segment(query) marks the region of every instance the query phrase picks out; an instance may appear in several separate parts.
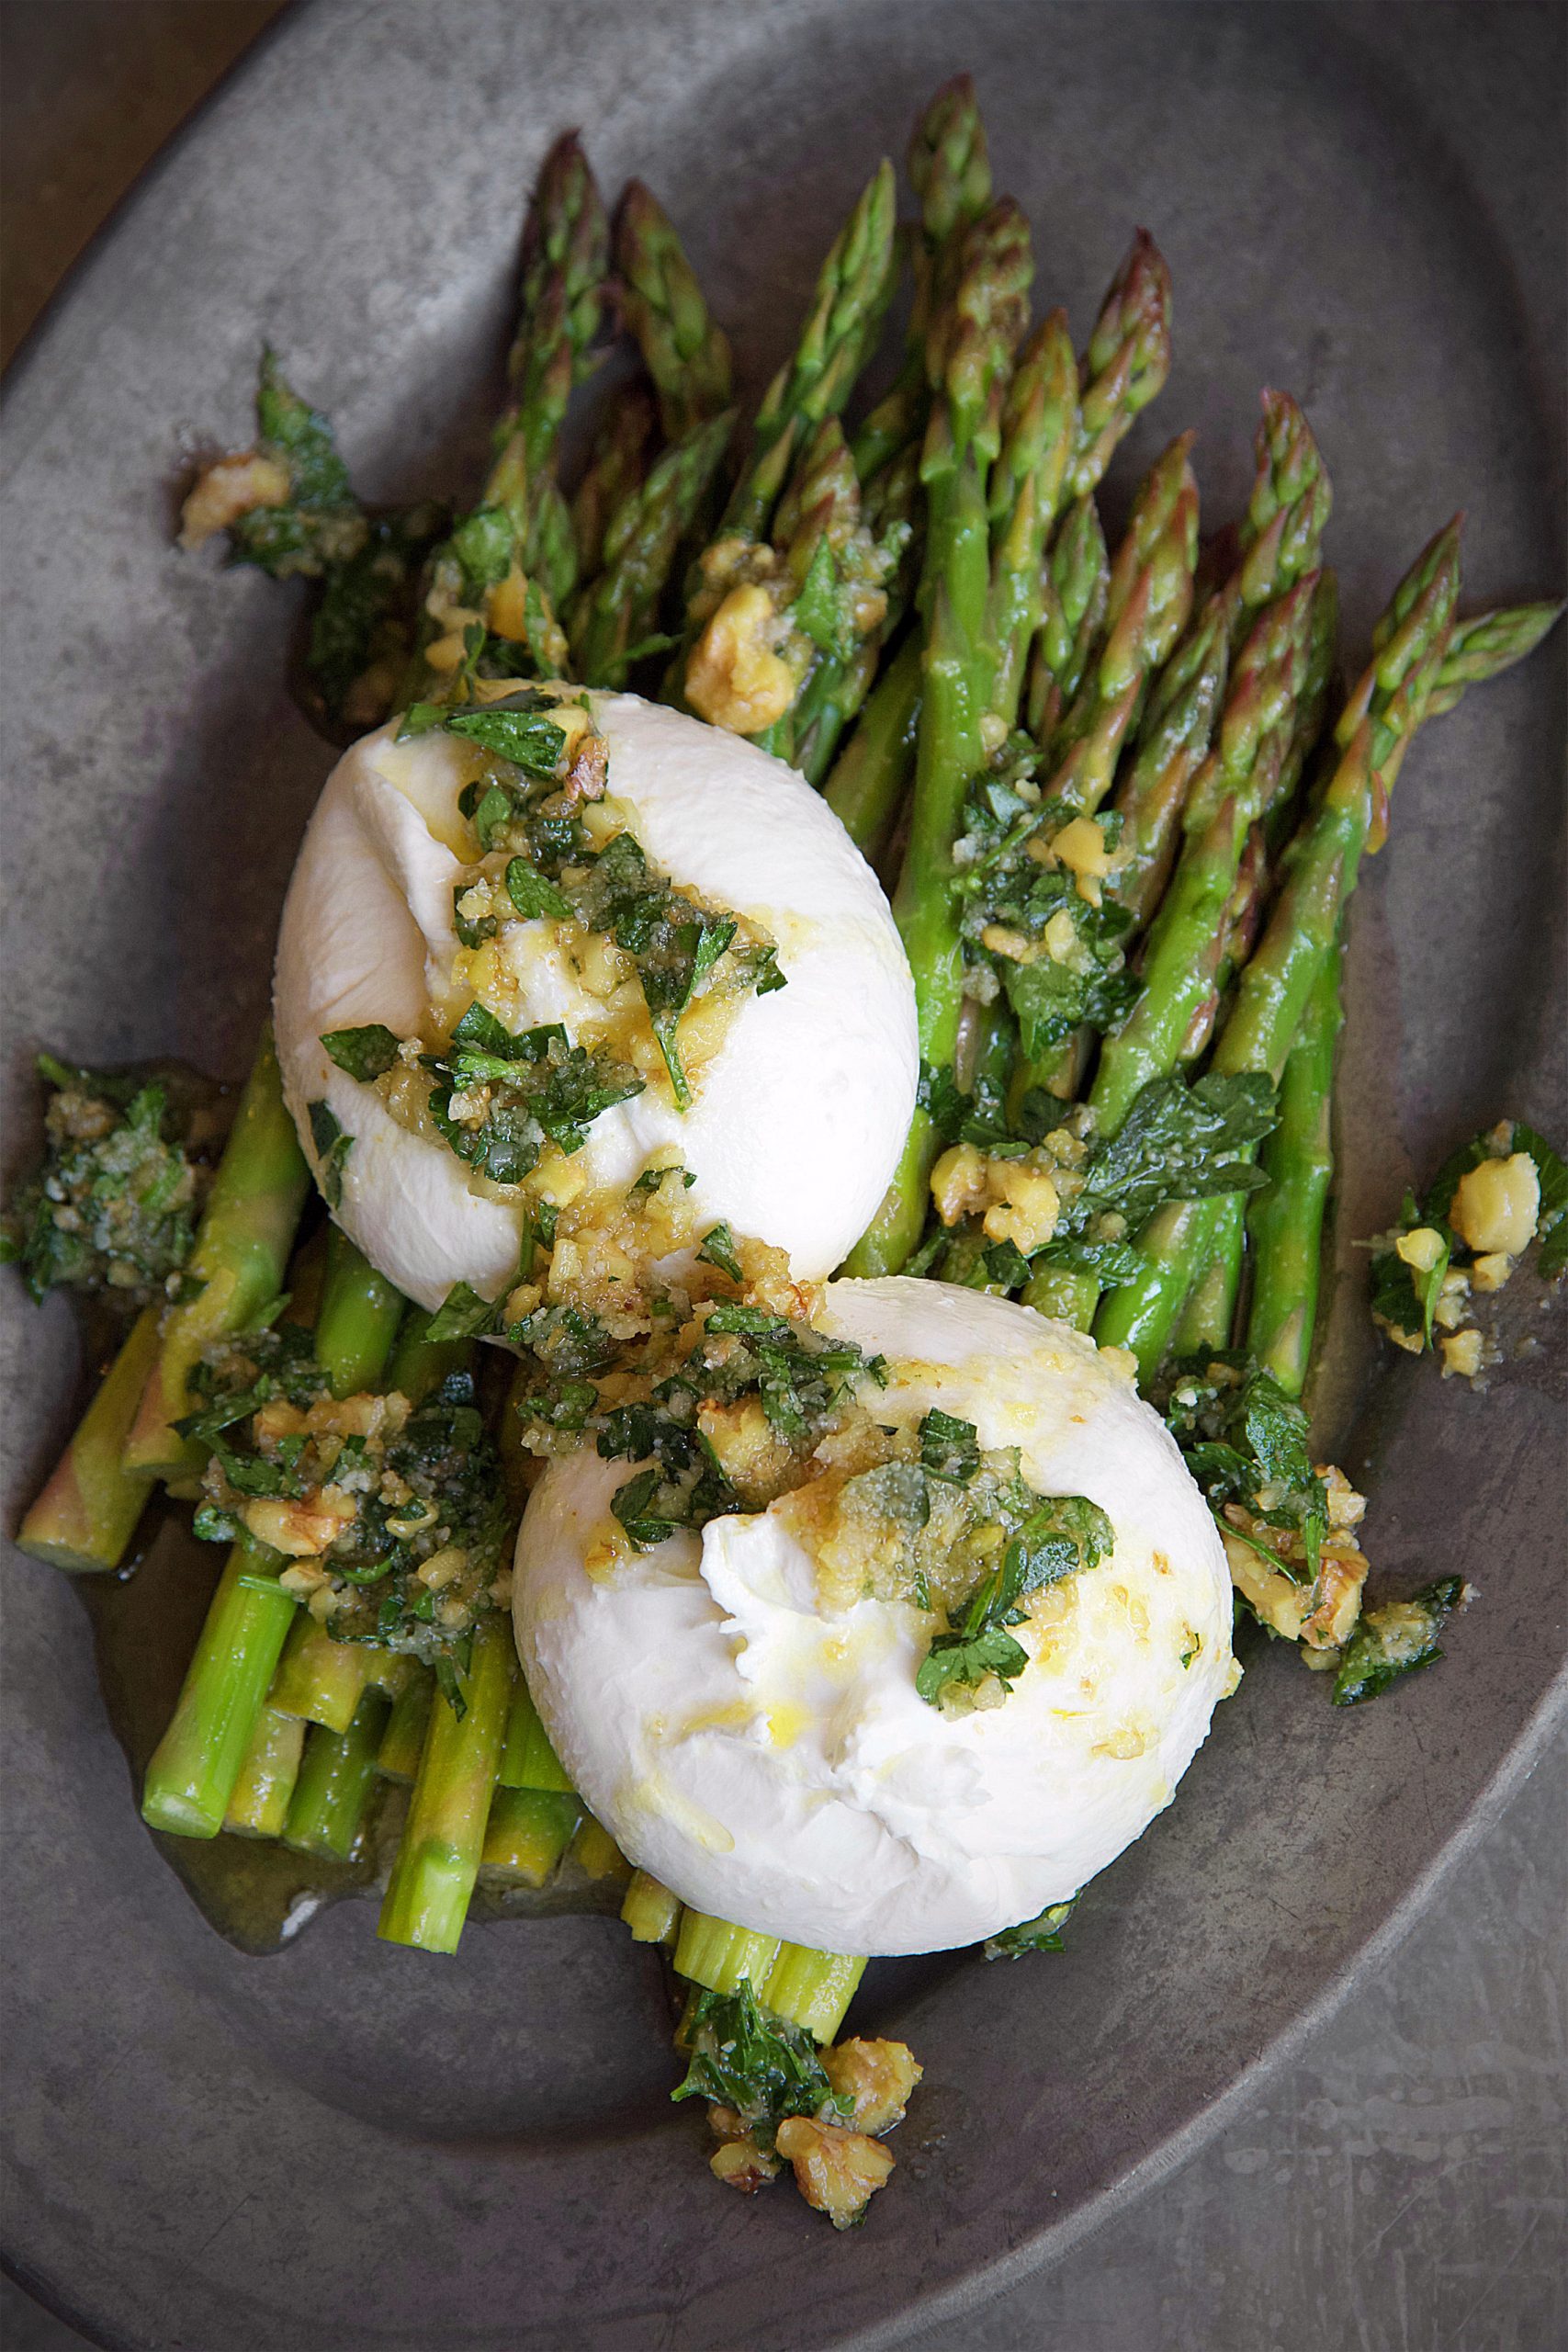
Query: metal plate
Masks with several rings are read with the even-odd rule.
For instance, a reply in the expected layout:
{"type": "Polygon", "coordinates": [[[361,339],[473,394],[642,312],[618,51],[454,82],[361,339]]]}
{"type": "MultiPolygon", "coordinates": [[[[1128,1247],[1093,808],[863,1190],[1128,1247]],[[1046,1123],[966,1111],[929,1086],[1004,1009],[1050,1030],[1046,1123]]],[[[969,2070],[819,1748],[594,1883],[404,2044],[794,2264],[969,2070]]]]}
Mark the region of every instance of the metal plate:
{"type": "MultiPolygon", "coordinates": [[[[889,2341],[1063,2245],[1183,2146],[1352,1965],[1377,1965],[1397,1908],[1562,1697],[1561,1428],[1544,1352],[1522,1356],[1481,1399],[1406,1363],[1372,1374],[1350,1238],[1385,1220],[1407,1175],[1506,1107],[1553,1125],[1542,981],[1558,928],[1560,647],[1434,729],[1401,779],[1393,844],[1358,898],[1342,1123],[1348,1166],[1331,1350],[1332,1412],[1375,1486],[1374,1555],[1394,1580],[1461,1566],[1483,1589],[1439,1671],[1348,1719],[1284,1656],[1259,1660],[1159,1827],[1101,1880],[1063,1958],[1001,1970],[950,1962],[872,1987],[868,2013],[909,2035],[928,2069],[895,2183],[863,2233],[837,2241],[784,2193],[745,2204],[708,2182],[697,2121],[668,2106],[656,1969],[598,1919],[475,1932],[452,1963],[378,1947],[366,1906],[340,1909],[275,1961],[245,1962],[210,1935],[140,1830],[74,1600],[60,1578],[7,1559],[10,2254],[27,2278],[107,2344],[219,2352],[743,2346],[755,2352],[889,2341]]],[[[1096,7],[790,0],[748,14],[698,0],[543,11],[495,0],[316,0],[256,54],[100,243],[19,369],[8,410],[8,1095],[15,1156],[24,1150],[33,1042],[91,1059],[171,1050],[237,1072],[264,1002],[271,934],[296,840],[329,760],[281,693],[288,600],[169,554],[174,492],[191,447],[243,430],[261,333],[332,411],[367,490],[392,494],[454,479],[495,396],[522,192],[552,130],[581,120],[605,187],[641,172],[676,213],[753,384],[784,351],[819,254],[860,180],[945,73],[976,66],[998,171],[1035,220],[1041,291],[1084,324],[1134,220],[1155,229],[1177,276],[1179,358],[1170,387],[1117,471],[1122,489],[1167,434],[1193,422],[1211,519],[1238,500],[1258,383],[1285,382],[1310,404],[1339,498],[1331,540],[1354,645],[1416,542],[1466,503],[1472,602],[1555,580],[1556,345],[1536,345],[1505,249],[1454,165],[1340,17],[1303,7],[1096,7]]],[[[67,1317],[11,1297],[6,1475],[13,1510],[70,1425],[76,1372],[67,1317]]]]}

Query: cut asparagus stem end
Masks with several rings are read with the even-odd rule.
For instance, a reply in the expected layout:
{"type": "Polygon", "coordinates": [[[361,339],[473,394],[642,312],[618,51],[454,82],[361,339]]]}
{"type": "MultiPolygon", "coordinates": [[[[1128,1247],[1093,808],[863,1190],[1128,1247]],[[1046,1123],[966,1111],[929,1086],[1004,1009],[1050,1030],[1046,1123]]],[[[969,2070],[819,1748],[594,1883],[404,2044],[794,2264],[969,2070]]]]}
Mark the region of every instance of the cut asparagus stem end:
{"type": "Polygon", "coordinates": [[[481,1858],[481,1875],[497,1881],[539,1888],[550,1878],[570,1843],[583,1815],[581,1801],[574,1795],[539,1790],[498,1786],[492,1800],[481,1858]]]}
{"type": "Polygon", "coordinates": [[[149,1826],[177,1835],[211,1838],[220,1831],[297,1608],[293,1598],[276,1584],[279,1557],[234,1547],[224,1567],[171,1723],[147,1767],[141,1810],[149,1826]]]}
{"type": "Polygon", "coordinates": [[[231,1834],[269,1839],[282,1837],[304,1749],[306,1724],[268,1704],[263,1707],[231,1794],[222,1827],[231,1834]]]}
{"type": "Polygon", "coordinates": [[[682,1912],[673,1964],[678,1974],[716,1994],[733,1994],[742,1981],[749,1981],[759,1995],[779,1953],[781,1939],[748,1930],[688,1908],[682,1912]]]}
{"type": "Polygon", "coordinates": [[[126,1469],[121,1462],[125,1445],[160,1348],[159,1311],[150,1306],[138,1317],[49,1480],[23,1521],[17,1538],[19,1548],[36,1559],[74,1573],[96,1573],[118,1567],[130,1542],[153,1482],[149,1475],[126,1469]]]}
{"type": "Polygon", "coordinates": [[[759,1998],[775,2015],[811,2032],[819,2044],[832,2041],[867,1965],[864,1958],[828,1953],[784,1941],[780,1946],[765,1982],[759,1989],[759,1998]]]}
{"type": "Polygon", "coordinates": [[[459,1717],[444,1693],[436,1694],[405,1824],[380,1913],[378,1933],[386,1939],[445,1953],[457,1950],[479,1864],[507,1719],[514,1666],[511,1624],[497,1612],[482,1620],[473,1637],[468,1670],[463,1680],[464,1711],[459,1717]]]}
{"type": "Polygon", "coordinates": [[[593,1880],[628,1881],[632,1874],[632,1866],[609,1833],[590,1815],[586,1815],[572,1843],[571,1858],[587,1877],[593,1880]]]}
{"type": "Polygon", "coordinates": [[[284,1833],[284,1842],[292,1849],[324,1859],[344,1861],[352,1856],[365,1820],[376,1778],[376,1756],[389,1712],[388,1701],[374,1690],[365,1694],[347,1730],[340,1735],[311,1724],[284,1833]]]}
{"type": "Polygon", "coordinates": [[[622,1905],[621,1917],[634,1940],[646,1943],[674,1944],[682,1910],[678,1898],[649,1873],[639,1869],[634,1871],[622,1905]]]}

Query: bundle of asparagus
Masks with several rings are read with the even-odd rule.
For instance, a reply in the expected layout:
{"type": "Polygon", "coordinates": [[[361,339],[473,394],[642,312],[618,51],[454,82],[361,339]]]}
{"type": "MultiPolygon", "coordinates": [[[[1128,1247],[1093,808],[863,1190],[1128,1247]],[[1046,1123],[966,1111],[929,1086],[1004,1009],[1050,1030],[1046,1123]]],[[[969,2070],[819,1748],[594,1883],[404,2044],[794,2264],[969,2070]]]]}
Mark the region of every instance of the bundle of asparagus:
{"type": "MultiPolygon", "coordinates": [[[[488,678],[642,684],[792,759],[887,876],[916,986],[923,1070],[920,1102],[892,1189],[847,1271],[930,1272],[1023,1299],[1132,1352],[1213,1501],[1247,1602],[1361,1696],[1429,1657],[1453,1593],[1427,1594],[1420,1640],[1360,1617],[1359,1498],[1311,1462],[1303,1414],[1332,1167],[1329,1124],[1347,905],[1416,730],[1535,645],[1560,608],[1540,604],[1460,620],[1458,522],[1438,534],[1394,591],[1360,682],[1337,706],[1337,598],[1320,550],[1331,501],[1324,458],[1296,402],[1268,391],[1246,513],[1203,545],[1187,434],[1150,468],[1111,551],[1096,497],[1118,446],[1169,373],[1171,282],[1148,235],[1136,236],[1078,357],[1059,309],[1031,328],[1029,223],[994,187],[973,85],[962,76],[935,96],[912,137],[914,308],[893,389],[856,421],[856,399],[900,269],[893,172],[880,166],[825,260],[799,340],[739,437],[728,353],[668,217],[637,182],[610,220],[574,134],[545,158],[529,216],[507,400],[480,497],[454,521],[427,508],[373,516],[355,498],[328,424],[264,361],[255,447],[205,469],[186,506],[185,544],[226,530],[232,558],[317,583],[309,659],[318,715],[357,729],[412,703],[460,703],[488,678]],[[558,477],[561,425],[611,321],[639,359],[569,496],[558,477]]],[[[409,1307],[336,1231],[313,1283],[305,1166],[265,1042],[201,1214],[20,1531],[24,1549],[76,1572],[117,1570],[159,1482],[233,1540],[174,1717],[145,1776],[144,1817],[175,1836],[278,1838],[305,1855],[345,1858],[367,1835],[379,1795],[408,1791],[379,1918],[392,1941],[453,1951],[479,1875],[537,1886],[571,1853],[587,1873],[621,1881],[632,1936],[667,1950],[687,1995],[688,2084],[716,2101],[720,2176],[752,2188],[786,2154],[811,2201],[852,2220],[886,2170],[873,2138],[903,2110],[883,2043],[830,2048],[864,1962],[801,1950],[694,1913],[621,1858],[570,1786],[514,1665],[504,1561],[530,1466],[475,1408],[471,1323],[409,1307]],[[364,1461],[396,1485],[373,1526],[347,1472],[364,1461]]],[[[1008,1952],[1057,1944],[1062,1906],[1000,1940],[1008,1952]]]]}

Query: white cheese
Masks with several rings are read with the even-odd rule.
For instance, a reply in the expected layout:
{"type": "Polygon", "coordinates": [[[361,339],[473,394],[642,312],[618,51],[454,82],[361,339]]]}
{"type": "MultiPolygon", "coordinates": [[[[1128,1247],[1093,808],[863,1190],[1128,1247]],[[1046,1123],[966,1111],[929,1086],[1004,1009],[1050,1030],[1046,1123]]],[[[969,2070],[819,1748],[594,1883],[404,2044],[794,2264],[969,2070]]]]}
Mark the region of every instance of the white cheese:
{"type": "Polygon", "coordinates": [[[834,1616],[819,1607],[813,1562],[773,1510],[716,1521],[594,1575],[585,1566],[629,1466],[587,1452],[549,1464],[532,1497],[517,1545],[513,1611],[521,1657],[551,1737],[585,1800],[630,1856],[697,1908],[810,1946],[847,1952],[911,1952],[967,1944],[1071,1895],[1135,1838],[1170,1799],[1232,1680],[1230,1580],[1213,1521],[1157,1416],[1136,1397],[1123,1359],[1021,1306],[964,1289],[903,1279],[832,1284],[822,1325],[889,1360],[877,1418],[910,1425],[933,1406],[976,1423],[983,1447],[1018,1446],[1024,1476],[1040,1492],[1087,1495],[1111,1516],[1116,1546],[1100,1564],[1050,1589],[1016,1634],[1032,1661],[1000,1705],[953,1715],[919,1699],[914,1678],[936,1622],[907,1603],[862,1600],[834,1616]]]}
{"type": "MultiPolygon", "coordinates": [[[[784,989],[743,1000],[686,1115],[653,1089],[600,1115],[576,1163],[593,1185],[628,1182],[656,1151],[674,1148],[694,1175],[693,1211],[786,1251],[798,1279],[826,1277],[868,1223],[891,1177],[913,1107],[918,1065],[913,986],[883,891],[826,804],[794,770],[728,733],[629,695],[594,695],[593,717],[608,741],[611,792],[631,808],[638,841],[652,862],[710,904],[750,918],[775,940],[784,989]]],[[[413,1299],[433,1307],[458,1280],[492,1297],[514,1276],[521,1238],[521,1208],[472,1190],[466,1168],[443,1142],[400,1126],[373,1089],[336,1069],[319,1042],[322,1031],[382,1022],[402,1038],[420,1031],[428,1001],[445,1001],[454,953],[453,900],[465,831],[457,798],[470,767],[465,747],[437,729],[399,744],[385,728],[351,748],[329,779],[301,849],[281,925],[275,989],[276,1038],[288,1100],[313,1163],[307,1106],[322,1099],[353,1141],[344,1169],[339,1221],[377,1266],[413,1299]]],[[[542,922],[512,933],[507,959],[519,983],[520,1028],[572,1017],[591,1005],[542,922]]]]}

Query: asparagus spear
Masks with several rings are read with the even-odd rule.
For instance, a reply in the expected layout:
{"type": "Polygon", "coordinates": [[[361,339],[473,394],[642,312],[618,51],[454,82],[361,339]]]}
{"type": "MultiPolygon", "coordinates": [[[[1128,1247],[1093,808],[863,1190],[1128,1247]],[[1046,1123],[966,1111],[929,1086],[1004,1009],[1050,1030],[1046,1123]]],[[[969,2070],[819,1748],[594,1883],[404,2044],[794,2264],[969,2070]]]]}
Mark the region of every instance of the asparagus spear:
{"type": "Polygon", "coordinates": [[[1337,938],[1318,974],[1280,1080],[1279,1124],[1261,1149],[1260,1159],[1270,1182],[1248,1203],[1247,1224],[1254,1255],[1247,1348],[1292,1397],[1300,1395],[1304,1385],[1315,1319],[1320,1274],[1322,1229],[1332,1170],[1331,1100],[1337,1040],[1342,1018],[1340,989],[1342,950],[1337,938]]]}
{"type": "Polygon", "coordinates": [[[640,380],[627,387],[610,405],[601,424],[582,475],[571,501],[572,527],[583,582],[592,584],[603,564],[605,533],[611,518],[645,481],[655,446],[656,413],[652,391],[640,380]]]}
{"type": "Polygon", "coordinates": [[[1489,611],[1458,621],[1427,705],[1427,718],[1450,712],[1471,685],[1486,682],[1520,661],[1538,645],[1564,611],[1562,603],[1540,602],[1489,611]]]}
{"type": "Polygon", "coordinates": [[[430,1669],[422,1668],[412,1675],[394,1699],[377,1755],[376,1767],[383,1777],[411,1786],[415,1779],[428,1725],[434,1684],[430,1669]]]}
{"type": "Polygon", "coordinates": [[[1189,458],[1192,435],[1179,435],[1154,464],[1142,485],[1106,588],[1104,649],[1051,741],[1054,769],[1046,790],[1085,813],[1093,813],[1109,791],[1121,750],[1142,706],[1151,678],[1179,639],[1190,608],[1198,540],[1198,494],[1189,458]]]}
{"type": "Polygon", "coordinates": [[[920,695],[922,645],[919,631],[909,633],[869,698],[854,733],[834,767],[824,796],[859,848],[875,863],[886,847],[913,760],[920,695]]]}
{"type": "MultiPolygon", "coordinates": [[[[985,634],[990,583],[987,474],[999,447],[1002,402],[1008,369],[1022,332],[1032,259],[1026,223],[1016,207],[1004,201],[970,231],[962,274],[948,314],[933,326],[931,349],[933,401],[921,465],[927,497],[926,544],[920,598],[927,631],[911,830],[893,906],[914,975],[922,1059],[939,1068],[953,1060],[962,1000],[962,958],[953,894],[953,850],[965,789],[986,756],[981,726],[988,670],[985,634]]],[[[897,1272],[919,1239],[929,1173],[941,1142],[928,1113],[917,1109],[894,1182],[876,1217],[846,1263],[857,1275],[897,1272]]]]}
{"type": "MultiPolygon", "coordinates": [[[[1237,997],[1215,1048],[1213,1068],[1219,1074],[1262,1070],[1278,1080],[1324,962],[1332,948],[1362,854],[1382,845],[1390,791],[1427,704],[1450,640],[1459,573],[1457,517],[1422,553],[1401,583],[1374,636],[1374,657],[1335,729],[1342,755],[1321,797],[1308,813],[1287,856],[1283,883],[1263,938],[1241,976],[1237,997]]],[[[1094,1324],[1098,1340],[1133,1348],[1145,1374],[1156,1366],[1191,1286],[1215,1256],[1223,1261],[1231,1298],[1239,1274],[1245,1217],[1237,1195],[1179,1206],[1182,1214],[1168,1216],[1153,1241],[1139,1239],[1145,1270],[1137,1281],[1106,1294],[1094,1324]]]]}
{"type": "Polygon", "coordinates": [[[1164,386],[1170,366],[1171,287],[1168,267],[1146,232],[1139,229],[1108,293],[1080,367],[1079,429],[1066,482],[1070,496],[1081,497],[1096,487],[1134,420],[1164,386]]]}
{"type": "Polygon", "coordinates": [[[303,1722],[266,1704],[262,1707],[231,1793],[222,1826],[228,1833],[259,1838],[276,1838],[283,1834],[303,1754],[306,1728],[303,1722]]]}
{"type": "Polygon", "coordinates": [[[589,684],[623,684],[627,666],[656,621],[659,603],[681,545],[690,531],[725,454],[734,425],[733,411],[697,424],[658,459],[644,482],[633,488],[611,518],[604,536],[604,570],[586,588],[572,616],[570,631],[576,673],[589,684]]]}
{"type": "Polygon", "coordinates": [[[141,1311],[50,1478],[23,1520],[16,1540],[20,1549],[38,1559],[74,1573],[116,1569],[123,1558],[153,1484],[151,1474],[126,1469],[122,1459],[127,1439],[160,1349],[160,1316],[155,1306],[141,1311]]]}
{"type": "Polygon", "coordinates": [[[142,1796],[142,1815],[153,1829],[208,1839],[221,1829],[297,1607],[294,1596],[276,1583],[283,1557],[264,1549],[236,1546],[229,1555],[182,1687],[175,1715],[148,1764],[142,1796]]]}
{"type": "Polygon", "coordinates": [[[640,1869],[634,1871],[622,1905],[621,1917],[634,1941],[673,1946],[677,1937],[682,1909],[677,1897],[648,1872],[640,1869]]]}
{"type": "Polygon", "coordinates": [[[581,1800],[570,1794],[497,1785],[491,1801],[482,1847],[481,1871],[488,1879],[538,1887],[549,1879],[570,1844],[582,1818],[581,1800]]]}
{"type": "Polygon", "coordinates": [[[404,1828],[381,1909],[378,1932],[385,1939],[446,1953],[457,1949],[481,1858],[487,1820],[502,1750],[515,1662],[510,1624],[499,1612],[483,1617],[474,1632],[470,1662],[462,1680],[463,1709],[460,1715],[445,1693],[437,1693],[404,1828]]]}
{"type": "Polygon", "coordinates": [[[625,188],[615,221],[614,248],[622,315],[637,344],[657,391],[663,434],[670,442],[681,441],[696,426],[717,417],[729,407],[732,390],[731,354],[728,338],[713,320],[672,223],[646,185],[634,179],[625,188]]]}
{"type": "Polygon", "coordinates": [[[1063,715],[1078,692],[1102,629],[1110,579],[1110,559],[1094,497],[1088,494],[1075,501],[1062,520],[1041,579],[1041,622],[1030,666],[1027,717],[1028,732],[1042,745],[1049,743],[1060,727],[1063,715]]]}
{"type": "Polygon", "coordinates": [[[1044,616],[1044,548],[1059,506],[1078,423],[1077,372],[1065,311],[1057,310],[1040,324],[1021,349],[1004,408],[1001,447],[987,488],[993,542],[992,574],[987,634],[995,655],[987,707],[1010,729],[1018,717],[1030,649],[1044,616]]]}
{"type": "Polygon", "coordinates": [[[869,356],[892,285],[896,187],[891,164],[885,161],[863,193],[819,272],[812,306],[795,350],[774,377],[758,410],[749,463],[732,494],[722,528],[753,538],[762,538],[788,468],[787,445],[797,444],[825,416],[840,414],[869,356]],[[779,443],[787,444],[784,470],[777,463],[779,443]]]}
{"type": "Polygon", "coordinates": [[[1175,1069],[1213,976],[1224,938],[1224,921],[1251,828],[1265,812],[1289,749],[1297,698],[1305,682],[1315,578],[1311,575],[1265,608],[1238,656],[1215,750],[1199,775],[1185,818],[1186,838],[1177,869],[1147,939],[1141,993],[1122,1025],[1104,1042],[1090,1100],[1100,1133],[1114,1134],[1143,1086],[1175,1069]]]}
{"type": "Polygon", "coordinates": [[[331,1860],[346,1861],[354,1852],[375,1786],[377,1753],[389,1713],[387,1700],[377,1690],[364,1694],[348,1726],[339,1734],[313,1724],[310,1729],[283,1835],[283,1842],[297,1850],[331,1860]]]}
{"type": "MultiPolygon", "coordinates": [[[[1123,820],[1123,862],[1116,893],[1143,924],[1151,917],[1168,876],[1185,793],[1209,747],[1225,685],[1228,660],[1257,611],[1314,568],[1331,503],[1328,481],[1304,414],[1288,394],[1267,391],[1255,447],[1258,471],[1236,536],[1236,560],[1226,580],[1205,598],[1153,688],[1140,728],[1137,752],[1117,791],[1114,806],[1123,820]]],[[[1328,590],[1317,610],[1313,675],[1325,687],[1333,659],[1337,607],[1328,590]]]]}
{"type": "Polygon", "coordinates": [[[197,1295],[165,1313],[155,1363],[148,1378],[122,1457],[128,1473],[167,1478],[187,1475],[200,1467],[201,1453],[173,1426],[192,1409],[187,1378],[200,1353],[216,1340],[244,1327],[277,1294],[310,1178],[286,1104],[270,1030],[265,1035],[209,1197],[186,1273],[202,1286],[197,1295]]]}
{"type": "MultiPolygon", "coordinates": [[[[334,1396],[341,1398],[377,1386],[388,1362],[407,1303],[335,1227],[329,1236],[325,1278],[314,1329],[314,1351],[334,1396]]],[[[280,1710],[346,1737],[378,1656],[368,1645],[334,1641],[327,1625],[302,1611],[289,1635],[270,1700],[280,1710]]]]}
{"type": "Polygon", "coordinates": [[[920,240],[916,254],[916,294],[908,327],[905,360],[894,386],[866,418],[852,445],[857,474],[865,483],[902,450],[920,439],[929,403],[924,346],[931,322],[952,294],[965,231],[989,209],[993,192],[986,134],[971,76],[963,74],[941,87],[917,122],[907,153],[908,170],[920,206],[920,240]]]}
{"type": "Polygon", "coordinates": [[[315,1321],[313,1348],[334,1397],[342,1398],[375,1386],[384,1369],[407,1305],[400,1293],[369,1262],[341,1229],[333,1227],[329,1235],[323,1291],[315,1321]]]}
{"type": "Polygon", "coordinates": [[[541,167],[525,232],[518,323],[507,367],[510,402],[496,429],[491,464],[479,504],[465,516],[430,560],[416,650],[400,700],[443,699],[466,689],[489,634],[525,649],[540,674],[557,676],[565,666],[566,646],[554,610],[572,586],[577,564],[570,516],[550,468],[571,389],[585,374],[605,300],[610,232],[601,198],[575,132],[556,141],[541,167]]]}

